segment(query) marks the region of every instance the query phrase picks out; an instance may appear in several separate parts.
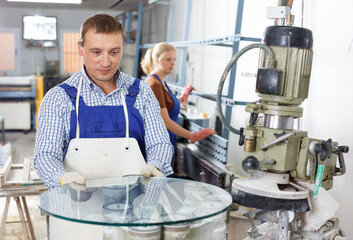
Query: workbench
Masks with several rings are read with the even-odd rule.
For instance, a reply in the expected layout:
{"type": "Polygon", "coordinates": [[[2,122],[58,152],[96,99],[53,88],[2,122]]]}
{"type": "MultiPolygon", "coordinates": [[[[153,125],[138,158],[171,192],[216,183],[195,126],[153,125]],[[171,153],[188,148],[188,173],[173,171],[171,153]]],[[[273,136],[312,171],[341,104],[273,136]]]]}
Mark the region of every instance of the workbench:
{"type": "Polygon", "coordinates": [[[4,166],[0,168],[0,197],[5,197],[6,199],[4,211],[2,217],[1,225],[0,230],[0,240],[4,239],[3,238],[11,198],[15,200],[24,234],[25,240],[36,240],[35,236],[32,223],[27,204],[26,200],[26,196],[38,195],[47,189],[43,184],[43,182],[30,180],[24,181],[23,178],[23,164],[12,164],[11,157],[9,158],[4,166]]]}

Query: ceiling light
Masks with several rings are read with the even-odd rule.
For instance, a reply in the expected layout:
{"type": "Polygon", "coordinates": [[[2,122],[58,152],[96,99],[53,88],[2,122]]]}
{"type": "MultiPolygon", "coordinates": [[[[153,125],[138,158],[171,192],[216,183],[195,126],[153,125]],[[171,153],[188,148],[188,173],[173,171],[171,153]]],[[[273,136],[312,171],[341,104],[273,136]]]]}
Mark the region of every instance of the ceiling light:
{"type": "Polygon", "coordinates": [[[37,3],[54,3],[71,4],[81,4],[82,2],[82,0],[6,0],[9,2],[20,2],[37,3]]]}
{"type": "Polygon", "coordinates": [[[159,1],[160,0],[149,0],[148,3],[148,4],[152,4],[159,1]]]}

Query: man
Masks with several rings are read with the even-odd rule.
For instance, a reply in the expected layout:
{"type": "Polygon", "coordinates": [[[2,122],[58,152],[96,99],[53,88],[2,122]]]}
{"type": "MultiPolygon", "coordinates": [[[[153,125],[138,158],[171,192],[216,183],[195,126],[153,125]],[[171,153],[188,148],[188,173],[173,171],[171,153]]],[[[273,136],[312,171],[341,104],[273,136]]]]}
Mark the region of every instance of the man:
{"type": "Polygon", "coordinates": [[[88,179],[124,176],[122,175],[140,173],[146,177],[170,175],[173,171],[170,164],[173,153],[173,148],[169,140],[168,133],[161,117],[159,105],[148,84],[121,72],[119,68],[125,37],[125,33],[121,24],[112,16],[99,13],[88,17],[81,26],[80,38],[77,45],[79,54],[83,57],[83,68],[63,83],[51,89],[44,98],[39,111],[34,159],[34,168],[48,187],[71,183],[83,184],[88,179]]]}

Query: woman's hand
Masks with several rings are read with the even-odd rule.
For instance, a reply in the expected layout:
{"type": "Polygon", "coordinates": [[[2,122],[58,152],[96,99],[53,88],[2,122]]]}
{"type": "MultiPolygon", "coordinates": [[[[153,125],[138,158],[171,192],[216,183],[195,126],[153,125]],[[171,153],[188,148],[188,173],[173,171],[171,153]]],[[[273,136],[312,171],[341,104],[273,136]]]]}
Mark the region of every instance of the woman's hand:
{"type": "Polygon", "coordinates": [[[185,87],[184,88],[179,99],[180,103],[184,104],[185,106],[188,102],[188,98],[190,94],[191,91],[196,89],[190,85],[192,84],[189,84],[185,87]]]}
{"type": "Polygon", "coordinates": [[[206,129],[203,129],[197,132],[191,133],[190,138],[190,143],[196,143],[194,142],[199,141],[207,137],[212,134],[213,134],[217,133],[212,129],[208,128],[204,128],[206,129]]]}

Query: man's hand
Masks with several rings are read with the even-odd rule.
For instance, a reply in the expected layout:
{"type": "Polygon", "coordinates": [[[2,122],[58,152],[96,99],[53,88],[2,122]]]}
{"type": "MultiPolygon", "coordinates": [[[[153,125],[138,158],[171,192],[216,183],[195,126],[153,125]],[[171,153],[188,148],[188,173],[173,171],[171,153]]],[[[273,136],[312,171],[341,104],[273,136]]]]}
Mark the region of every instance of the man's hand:
{"type": "Polygon", "coordinates": [[[153,176],[158,177],[165,177],[157,168],[151,165],[146,165],[142,168],[141,173],[141,175],[145,177],[149,177],[153,176]]]}
{"type": "Polygon", "coordinates": [[[70,183],[85,184],[86,180],[86,178],[77,172],[65,172],[67,173],[63,174],[60,180],[60,185],[68,184],[70,183]]]}

